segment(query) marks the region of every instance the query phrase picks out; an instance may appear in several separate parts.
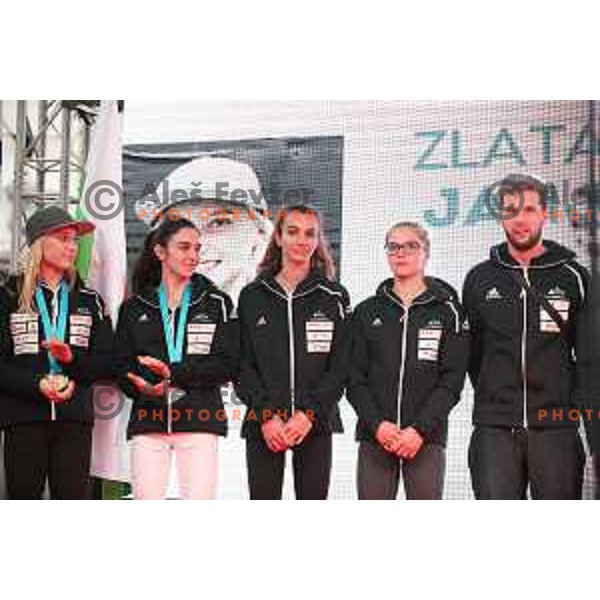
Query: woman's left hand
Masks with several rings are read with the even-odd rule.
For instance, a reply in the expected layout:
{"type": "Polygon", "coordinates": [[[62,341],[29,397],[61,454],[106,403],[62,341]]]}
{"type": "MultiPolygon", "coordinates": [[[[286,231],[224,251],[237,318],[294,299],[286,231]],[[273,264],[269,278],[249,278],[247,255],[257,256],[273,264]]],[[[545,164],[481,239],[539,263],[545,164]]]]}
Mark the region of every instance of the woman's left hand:
{"type": "Polygon", "coordinates": [[[396,453],[401,458],[409,460],[413,459],[423,446],[424,440],[417,430],[412,427],[409,427],[400,431],[400,442],[396,453]]]}
{"type": "Polygon", "coordinates": [[[48,374],[40,382],[40,390],[47,399],[52,402],[59,403],[65,402],[71,399],[75,389],[75,382],[61,375],[48,374]]]}
{"type": "Polygon", "coordinates": [[[73,360],[73,356],[72,351],[69,345],[54,338],[43,342],[42,346],[47,349],[54,359],[63,364],[70,364],[73,360]]]}
{"type": "Polygon", "coordinates": [[[285,431],[287,436],[291,441],[292,445],[298,445],[302,443],[313,427],[312,420],[303,411],[297,410],[291,418],[287,422],[285,426],[285,431]]]}
{"type": "Polygon", "coordinates": [[[140,376],[128,371],[127,375],[128,379],[132,382],[140,394],[148,396],[164,397],[168,389],[168,381],[164,380],[154,386],[140,376]]]}
{"type": "Polygon", "coordinates": [[[149,369],[155,374],[163,379],[170,379],[171,373],[169,366],[162,361],[153,357],[149,356],[138,356],[138,361],[149,369]]]}

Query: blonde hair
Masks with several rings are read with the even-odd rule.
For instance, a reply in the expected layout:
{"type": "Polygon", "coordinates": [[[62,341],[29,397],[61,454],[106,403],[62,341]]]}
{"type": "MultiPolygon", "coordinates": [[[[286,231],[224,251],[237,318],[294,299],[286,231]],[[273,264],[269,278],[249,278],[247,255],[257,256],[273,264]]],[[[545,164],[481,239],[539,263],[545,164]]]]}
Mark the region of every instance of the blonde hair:
{"type": "Polygon", "coordinates": [[[430,254],[430,241],[428,231],[422,226],[419,223],[410,221],[404,221],[395,224],[386,232],[385,241],[386,246],[392,233],[400,229],[411,229],[417,236],[423,245],[427,258],[430,254]]]}
{"type": "MultiPolygon", "coordinates": [[[[44,236],[35,241],[30,247],[25,247],[19,259],[19,271],[22,276],[19,295],[18,312],[33,314],[38,312],[34,307],[33,300],[40,277],[41,266],[43,261],[43,246],[44,236]]],[[[68,271],[68,278],[71,285],[74,283],[76,275],[74,268],[68,271]]]]}
{"type": "Polygon", "coordinates": [[[282,269],[282,252],[281,248],[277,243],[276,236],[282,234],[283,226],[287,215],[296,212],[316,216],[319,225],[318,232],[318,244],[311,258],[311,268],[318,271],[329,280],[333,280],[335,276],[335,264],[330,252],[328,243],[324,233],[323,219],[320,213],[314,209],[304,205],[296,205],[285,208],[278,212],[277,220],[264,256],[257,269],[259,275],[270,273],[276,274],[282,269]]]}

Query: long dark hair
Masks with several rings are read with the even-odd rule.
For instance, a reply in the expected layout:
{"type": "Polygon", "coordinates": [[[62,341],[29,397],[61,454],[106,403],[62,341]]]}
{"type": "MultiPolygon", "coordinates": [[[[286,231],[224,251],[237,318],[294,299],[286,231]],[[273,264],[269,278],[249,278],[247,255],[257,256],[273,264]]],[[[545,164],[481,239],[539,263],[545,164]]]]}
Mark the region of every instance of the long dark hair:
{"type": "Polygon", "coordinates": [[[157,228],[149,233],[145,240],[143,250],[135,265],[132,277],[132,287],[134,293],[139,293],[143,290],[150,287],[158,287],[161,281],[162,275],[162,264],[155,253],[155,245],[166,247],[170,239],[180,230],[189,228],[199,230],[191,221],[183,218],[174,220],[166,217],[157,228]]]}
{"type": "Polygon", "coordinates": [[[335,264],[331,255],[328,244],[324,232],[324,225],[322,215],[313,208],[305,205],[293,205],[279,211],[274,230],[263,258],[257,269],[259,275],[268,274],[276,274],[282,269],[282,252],[281,247],[277,244],[276,235],[282,235],[283,225],[288,214],[294,212],[298,212],[303,214],[314,215],[317,219],[319,224],[318,241],[318,245],[311,258],[311,269],[315,269],[328,279],[333,280],[335,276],[335,264]]]}

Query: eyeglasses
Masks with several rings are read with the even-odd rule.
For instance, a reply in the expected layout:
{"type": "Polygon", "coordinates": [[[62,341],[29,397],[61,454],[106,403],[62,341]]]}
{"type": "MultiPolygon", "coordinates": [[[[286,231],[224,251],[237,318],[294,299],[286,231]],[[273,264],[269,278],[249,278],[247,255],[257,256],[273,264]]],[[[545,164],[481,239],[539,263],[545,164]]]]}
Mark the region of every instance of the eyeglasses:
{"type": "Polygon", "coordinates": [[[412,241],[400,244],[393,242],[389,242],[385,244],[384,249],[388,255],[393,255],[397,254],[401,251],[405,254],[411,256],[417,254],[422,247],[418,242],[412,241]]]}

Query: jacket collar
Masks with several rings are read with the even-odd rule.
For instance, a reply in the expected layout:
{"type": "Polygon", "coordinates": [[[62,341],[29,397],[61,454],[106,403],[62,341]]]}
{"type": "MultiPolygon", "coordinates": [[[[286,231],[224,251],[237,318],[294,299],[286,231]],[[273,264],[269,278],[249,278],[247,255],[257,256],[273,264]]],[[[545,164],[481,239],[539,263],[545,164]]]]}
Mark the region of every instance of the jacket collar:
{"type": "MultiPolygon", "coordinates": [[[[9,295],[12,296],[18,297],[23,283],[23,276],[19,274],[17,275],[11,275],[4,281],[3,286],[9,295]]],[[[84,286],[83,281],[77,273],[72,283],[67,280],[70,295],[79,292],[84,286]]],[[[40,286],[46,295],[52,296],[55,291],[44,281],[40,281],[40,286]]]]}
{"type": "MultiPolygon", "coordinates": [[[[218,290],[211,280],[202,274],[196,273],[191,278],[192,291],[190,305],[193,305],[197,303],[211,290],[218,290]]],[[[143,302],[157,309],[161,308],[160,307],[157,287],[149,286],[139,292],[137,295],[143,302]]]]}
{"type": "MultiPolygon", "coordinates": [[[[454,293],[450,285],[440,279],[433,277],[426,277],[425,280],[427,287],[425,291],[415,298],[411,306],[427,304],[435,302],[445,302],[453,298],[454,293]]],[[[403,302],[393,291],[394,279],[390,278],[382,282],[378,287],[376,295],[405,309],[403,302]]]]}
{"type": "MultiPolygon", "coordinates": [[[[331,282],[317,270],[311,270],[306,278],[298,284],[292,295],[293,298],[310,294],[315,291],[320,287],[329,287],[331,282]]],[[[271,292],[286,299],[288,298],[286,291],[278,282],[273,272],[268,272],[258,276],[256,280],[271,292]]]]}
{"type": "MultiPolygon", "coordinates": [[[[531,261],[529,267],[538,269],[554,267],[561,265],[575,258],[576,254],[567,248],[553,241],[546,240],[542,242],[546,251],[541,255],[531,261]]],[[[504,242],[491,248],[490,253],[490,259],[495,263],[506,268],[520,268],[521,266],[513,257],[510,253],[508,247],[508,243],[504,242]]]]}
{"type": "MultiPolygon", "coordinates": [[[[68,278],[63,278],[63,280],[67,285],[70,291],[77,288],[77,289],[81,287],[82,283],[77,275],[72,285],[68,278]]],[[[42,289],[52,294],[56,293],[59,288],[59,286],[52,288],[46,281],[42,280],[38,283],[42,289]]]]}

